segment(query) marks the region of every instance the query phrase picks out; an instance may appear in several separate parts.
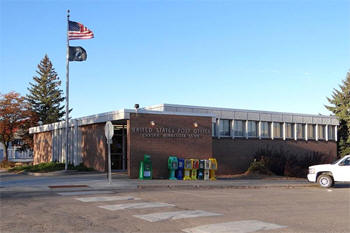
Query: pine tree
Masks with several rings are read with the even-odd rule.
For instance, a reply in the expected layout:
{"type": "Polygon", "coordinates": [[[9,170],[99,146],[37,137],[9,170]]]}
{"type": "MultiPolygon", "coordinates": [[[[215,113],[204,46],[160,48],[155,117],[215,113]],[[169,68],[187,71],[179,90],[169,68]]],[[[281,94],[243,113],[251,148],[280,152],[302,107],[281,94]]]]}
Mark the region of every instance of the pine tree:
{"type": "Polygon", "coordinates": [[[32,108],[32,111],[36,113],[38,117],[38,121],[43,124],[47,124],[56,122],[61,120],[65,113],[64,109],[64,105],[62,104],[65,99],[62,95],[63,91],[59,89],[61,82],[48,56],[46,54],[38,66],[38,70],[36,71],[38,75],[33,77],[35,83],[30,83],[29,94],[27,95],[27,99],[30,104],[32,108]]]}
{"type": "Polygon", "coordinates": [[[343,80],[342,85],[339,85],[340,90],[334,89],[332,97],[327,99],[331,106],[325,106],[328,110],[332,112],[339,118],[340,124],[338,130],[338,151],[341,156],[345,155],[350,154],[350,70],[346,76],[345,80],[343,80]]]}

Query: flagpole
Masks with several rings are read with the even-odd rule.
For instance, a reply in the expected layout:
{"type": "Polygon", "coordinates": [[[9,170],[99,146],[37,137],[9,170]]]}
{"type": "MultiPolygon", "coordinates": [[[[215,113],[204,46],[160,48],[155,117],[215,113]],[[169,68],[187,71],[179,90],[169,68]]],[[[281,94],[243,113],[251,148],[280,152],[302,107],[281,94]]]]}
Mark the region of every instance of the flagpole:
{"type": "Polygon", "coordinates": [[[69,132],[68,134],[69,128],[69,38],[68,34],[69,28],[69,20],[70,14],[69,16],[70,10],[67,10],[67,45],[66,64],[66,119],[65,123],[66,133],[66,144],[65,163],[65,170],[68,170],[68,155],[69,143],[68,145],[69,139],[69,132]]]}

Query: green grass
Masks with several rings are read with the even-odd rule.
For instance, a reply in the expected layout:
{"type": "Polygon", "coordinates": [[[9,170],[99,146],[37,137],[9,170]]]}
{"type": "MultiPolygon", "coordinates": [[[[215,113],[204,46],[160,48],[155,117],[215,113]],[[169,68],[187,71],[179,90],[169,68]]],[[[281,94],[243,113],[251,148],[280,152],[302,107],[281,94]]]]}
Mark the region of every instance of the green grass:
{"type": "MultiPolygon", "coordinates": [[[[10,168],[8,171],[13,172],[22,172],[20,171],[29,172],[41,172],[41,173],[57,171],[64,170],[65,168],[65,164],[63,163],[54,162],[50,162],[48,163],[42,163],[35,165],[30,165],[18,166],[10,168]]],[[[68,165],[68,170],[87,171],[92,171],[95,169],[85,167],[83,164],[79,164],[78,166],[74,166],[71,164],[68,165]]]]}

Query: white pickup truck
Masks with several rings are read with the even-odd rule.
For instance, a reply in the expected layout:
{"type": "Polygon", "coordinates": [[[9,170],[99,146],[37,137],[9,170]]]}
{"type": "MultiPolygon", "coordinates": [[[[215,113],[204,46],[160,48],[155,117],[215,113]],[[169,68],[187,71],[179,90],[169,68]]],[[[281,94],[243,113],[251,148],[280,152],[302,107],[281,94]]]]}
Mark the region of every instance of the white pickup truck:
{"type": "Polygon", "coordinates": [[[347,155],[342,158],[336,161],[331,164],[326,164],[310,166],[309,171],[307,177],[309,182],[317,182],[321,187],[328,188],[334,185],[334,182],[350,182],[350,155],[347,155]]]}

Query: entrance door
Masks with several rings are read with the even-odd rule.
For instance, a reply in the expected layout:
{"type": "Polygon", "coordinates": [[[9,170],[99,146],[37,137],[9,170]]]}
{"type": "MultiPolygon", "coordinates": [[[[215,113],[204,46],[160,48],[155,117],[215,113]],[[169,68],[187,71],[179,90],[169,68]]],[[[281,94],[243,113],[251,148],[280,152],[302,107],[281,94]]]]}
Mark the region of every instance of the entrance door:
{"type": "Polygon", "coordinates": [[[114,134],[113,139],[112,137],[113,142],[111,146],[111,166],[112,170],[125,170],[127,169],[126,142],[127,142],[126,137],[126,126],[124,125],[113,125],[114,127],[114,134]]]}

